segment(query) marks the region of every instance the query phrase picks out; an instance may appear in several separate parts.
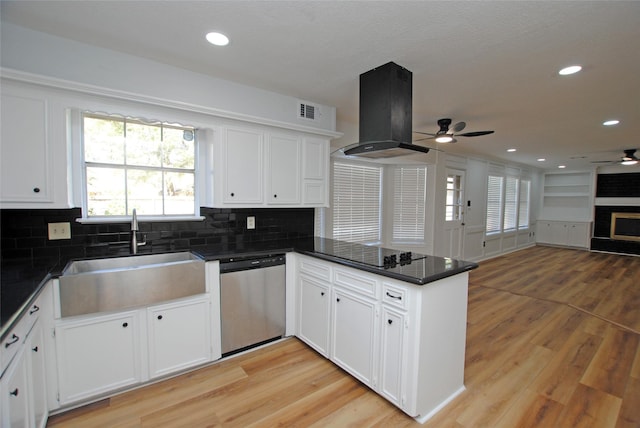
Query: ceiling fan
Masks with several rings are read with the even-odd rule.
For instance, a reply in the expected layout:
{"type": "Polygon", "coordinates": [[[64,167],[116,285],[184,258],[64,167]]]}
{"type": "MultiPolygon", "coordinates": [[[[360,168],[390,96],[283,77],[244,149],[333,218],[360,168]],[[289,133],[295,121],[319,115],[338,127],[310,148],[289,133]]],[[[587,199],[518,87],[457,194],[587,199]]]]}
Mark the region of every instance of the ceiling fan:
{"type": "Polygon", "coordinates": [[[636,149],[626,149],[623,156],[617,161],[592,161],[592,163],[615,163],[623,165],[633,165],[637,164],[640,160],[639,158],[635,156],[636,149]]]}
{"type": "Polygon", "coordinates": [[[458,122],[450,129],[451,122],[453,121],[449,118],[438,119],[437,123],[440,128],[435,134],[417,131],[413,131],[418,134],[428,135],[430,137],[423,138],[417,141],[432,139],[440,143],[454,143],[457,141],[455,137],[472,137],[481,136],[493,133],[495,132],[493,130],[487,131],[477,131],[462,133],[458,134],[466,127],[466,122],[458,122]]]}

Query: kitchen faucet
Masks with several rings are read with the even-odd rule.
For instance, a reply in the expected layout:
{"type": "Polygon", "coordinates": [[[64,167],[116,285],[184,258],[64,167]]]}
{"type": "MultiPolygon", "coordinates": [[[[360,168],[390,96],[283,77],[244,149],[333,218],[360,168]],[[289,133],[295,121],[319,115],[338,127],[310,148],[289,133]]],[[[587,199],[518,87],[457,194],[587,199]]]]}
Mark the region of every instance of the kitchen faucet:
{"type": "Polygon", "coordinates": [[[146,237],[143,238],[143,242],[137,243],[137,233],[139,230],[137,215],[135,207],[132,211],[131,231],[130,244],[130,250],[131,254],[137,254],[137,247],[140,246],[146,245],[146,237]]]}

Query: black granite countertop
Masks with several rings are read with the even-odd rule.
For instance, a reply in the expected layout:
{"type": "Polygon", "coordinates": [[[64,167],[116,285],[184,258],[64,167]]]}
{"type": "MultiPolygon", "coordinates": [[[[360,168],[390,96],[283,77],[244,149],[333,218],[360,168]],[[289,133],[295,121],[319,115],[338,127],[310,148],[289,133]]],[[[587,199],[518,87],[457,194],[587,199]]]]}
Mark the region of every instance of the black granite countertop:
{"type": "MultiPolygon", "coordinates": [[[[232,245],[196,246],[188,250],[207,261],[231,259],[241,257],[258,257],[295,251],[299,253],[403,281],[420,286],[476,268],[476,263],[435,256],[421,255],[419,259],[406,263],[384,267],[367,264],[367,256],[378,248],[331,239],[317,238],[303,238],[281,241],[260,241],[232,245]]],[[[36,298],[44,284],[50,279],[60,276],[66,262],[54,266],[36,265],[30,260],[15,260],[10,263],[3,263],[1,270],[0,297],[0,331],[2,339],[20,317],[22,313],[36,298]]],[[[150,254],[142,251],[139,255],[150,254]]]]}

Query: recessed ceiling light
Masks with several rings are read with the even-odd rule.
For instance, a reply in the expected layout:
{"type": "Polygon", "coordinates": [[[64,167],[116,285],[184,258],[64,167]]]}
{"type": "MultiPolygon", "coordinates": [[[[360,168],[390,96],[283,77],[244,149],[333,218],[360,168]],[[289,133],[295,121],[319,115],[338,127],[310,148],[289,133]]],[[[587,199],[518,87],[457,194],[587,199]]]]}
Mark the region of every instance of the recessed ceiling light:
{"type": "Polygon", "coordinates": [[[206,35],[206,37],[207,41],[212,44],[218,46],[224,46],[228,45],[229,41],[228,37],[221,33],[217,32],[211,32],[206,35]]]}
{"type": "Polygon", "coordinates": [[[547,160],[544,158],[538,158],[537,161],[539,162],[543,162],[547,160]]]}
{"type": "Polygon", "coordinates": [[[514,152],[518,151],[514,148],[509,148],[511,149],[507,149],[507,152],[514,152]]]}
{"type": "Polygon", "coordinates": [[[573,65],[564,68],[559,71],[560,76],[561,75],[569,75],[574,74],[580,71],[581,71],[582,67],[579,65],[573,65]]]}
{"type": "Polygon", "coordinates": [[[559,165],[558,168],[563,169],[567,167],[564,165],[559,165]]]}
{"type": "Polygon", "coordinates": [[[608,120],[604,122],[603,123],[604,126],[611,126],[616,125],[620,123],[620,121],[615,119],[611,119],[613,120],[608,120]]]}

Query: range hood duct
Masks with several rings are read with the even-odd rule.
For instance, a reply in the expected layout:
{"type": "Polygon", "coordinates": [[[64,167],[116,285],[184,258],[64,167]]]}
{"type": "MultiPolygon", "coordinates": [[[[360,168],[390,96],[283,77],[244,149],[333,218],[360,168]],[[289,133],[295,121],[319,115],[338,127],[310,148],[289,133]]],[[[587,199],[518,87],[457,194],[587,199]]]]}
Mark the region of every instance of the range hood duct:
{"type": "Polygon", "coordinates": [[[412,144],[412,72],[392,62],[383,65],[360,75],[359,124],[359,143],[345,148],[344,154],[348,156],[359,156],[373,158],[386,158],[428,152],[428,148],[412,144]]]}

